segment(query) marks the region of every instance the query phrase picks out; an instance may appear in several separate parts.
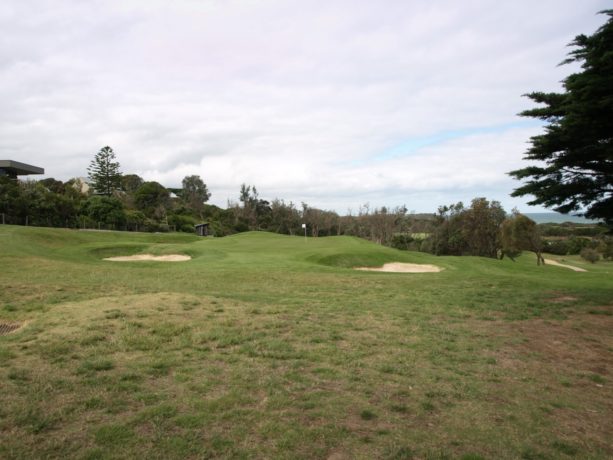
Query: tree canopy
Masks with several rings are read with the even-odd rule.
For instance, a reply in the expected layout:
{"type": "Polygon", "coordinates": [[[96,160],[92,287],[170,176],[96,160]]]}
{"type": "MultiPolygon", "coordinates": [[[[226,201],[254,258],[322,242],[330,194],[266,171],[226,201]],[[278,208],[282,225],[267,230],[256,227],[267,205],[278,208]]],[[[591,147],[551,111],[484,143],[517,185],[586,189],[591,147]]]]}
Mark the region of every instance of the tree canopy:
{"type": "Polygon", "coordinates": [[[202,212],[204,207],[204,203],[210,198],[211,194],[208,190],[207,186],[203,181],[199,175],[191,175],[185,177],[182,181],[182,197],[186,203],[199,213],[202,219],[202,212]]]}
{"type": "Polygon", "coordinates": [[[526,183],[513,192],[512,196],[532,195],[536,198],[528,204],[550,207],[559,212],[566,213],[577,211],[589,218],[604,220],[609,226],[613,225],[613,10],[601,11],[610,19],[591,36],[579,35],[569,44],[575,48],[561,64],[576,62],[581,64],[582,71],[569,76],[563,81],[564,93],[533,92],[525,96],[544,106],[524,111],[520,115],[546,121],[545,133],[530,138],[532,145],[526,153],[524,159],[539,161],[539,165],[533,165],[508,173],[517,179],[528,179],[526,183]]]}
{"type": "Polygon", "coordinates": [[[500,232],[501,260],[505,255],[513,260],[521,254],[522,250],[527,250],[532,251],[536,254],[537,260],[537,265],[544,264],[544,259],[542,255],[542,238],[538,226],[534,221],[514,210],[512,215],[503,221],[500,232]]]}
{"type": "Polygon", "coordinates": [[[149,181],[143,183],[136,191],[134,195],[134,200],[138,210],[142,211],[146,216],[159,218],[166,215],[166,208],[169,204],[170,196],[169,191],[159,183],[154,181],[149,181]]]}
{"type": "Polygon", "coordinates": [[[129,193],[134,193],[142,184],[143,186],[144,181],[141,177],[135,174],[128,174],[122,176],[121,181],[122,191],[129,193]]]}
{"type": "Polygon", "coordinates": [[[119,162],[115,161],[115,154],[110,146],[105,146],[97,153],[87,169],[91,184],[96,193],[102,195],[111,196],[113,192],[121,187],[121,175],[119,162]]]}
{"type": "Polygon", "coordinates": [[[496,201],[489,201],[485,198],[473,198],[470,208],[465,208],[462,202],[448,206],[439,207],[434,231],[432,236],[433,242],[433,252],[438,255],[467,255],[496,258],[498,256],[500,227],[505,218],[505,212],[500,203],[496,201]]]}
{"type": "Polygon", "coordinates": [[[81,212],[92,219],[96,222],[108,224],[122,224],[125,220],[125,216],[123,206],[120,200],[114,197],[100,196],[91,196],[81,205],[81,212]]]}

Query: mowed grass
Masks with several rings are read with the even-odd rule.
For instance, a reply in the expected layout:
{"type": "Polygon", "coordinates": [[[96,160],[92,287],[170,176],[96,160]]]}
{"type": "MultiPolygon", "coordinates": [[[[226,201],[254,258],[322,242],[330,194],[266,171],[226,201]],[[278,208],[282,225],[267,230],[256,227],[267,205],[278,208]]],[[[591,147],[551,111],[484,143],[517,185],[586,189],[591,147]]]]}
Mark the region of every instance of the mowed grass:
{"type": "Polygon", "coordinates": [[[517,262],[472,258],[442,258],[393,250],[350,237],[308,239],[261,233],[248,233],[220,239],[199,239],[190,235],[93,232],[0,226],[0,324],[22,324],[21,328],[0,338],[0,458],[9,458],[381,458],[477,459],[482,458],[611,458],[613,454],[613,394],[611,390],[613,358],[613,268],[612,263],[583,264],[577,259],[564,262],[587,269],[585,274],[554,266],[536,267],[534,254],[525,254],[517,262]],[[435,264],[445,268],[441,273],[401,274],[354,271],[354,266],[378,266],[391,261],[435,264]],[[189,254],[190,262],[107,262],[104,257],[139,253],[189,254]]]}

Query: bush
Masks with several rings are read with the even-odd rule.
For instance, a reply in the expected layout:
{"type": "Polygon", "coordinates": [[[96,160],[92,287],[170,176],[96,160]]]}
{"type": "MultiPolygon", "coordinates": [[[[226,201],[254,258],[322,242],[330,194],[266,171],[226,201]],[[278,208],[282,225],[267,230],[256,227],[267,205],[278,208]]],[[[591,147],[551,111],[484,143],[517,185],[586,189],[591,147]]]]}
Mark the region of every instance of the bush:
{"type": "Polygon", "coordinates": [[[423,252],[433,254],[434,252],[434,243],[432,239],[433,238],[427,238],[422,241],[421,242],[419,249],[420,252],[423,252]]]}
{"type": "Polygon", "coordinates": [[[392,238],[391,243],[391,247],[402,250],[409,250],[411,244],[414,240],[410,235],[404,234],[395,234],[392,238]]]}
{"type": "Polygon", "coordinates": [[[145,229],[143,224],[146,220],[146,218],[142,212],[133,210],[125,210],[126,224],[126,229],[131,230],[136,230],[136,231],[145,229]]]}
{"type": "Polygon", "coordinates": [[[579,254],[584,248],[588,247],[591,241],[590,239],[581,237],[571,236],[568,240],[568,254],[579,254]]]}
{"type": "Polygon", "coordinates": [[[589,248],[585,248],[581,250],[580,254],[582,258],[591,263],[595,263],[596,262],[600,259],[600,255],[596,250],[589,248]]]}
{"type": "Polygon", "coordinates": [[[192,216],[183,214],[168,214],[168,217],[167,217],[169,225],[174,226],[177,231],[189,233],[195,233],[195,225],[200,222],[192,216]]]}
{"type": "Polygon", "coordinates": [[[567,255],[569,252],[569,246],[566,240],[543,240],[543,252],[558,255],[567,255]]]}
{"type": "Polygon", "coordinates": [[[572,230],[566,227],[550,224],[540,224],[539,227],[542,235],[546,237],[551,237],[551,236],[555,237],[560,236],[569,236],[572,234],[572,230]]]}
{"type": "Polygon", "coordinates": [[[565,237],[576,236],[595,237],[603,234],[607,232],[607,228],[605,226],[592,224],[576,224],[572,223],[556,224],[538,224],[542,235],[547,237],[556,236],[565,237]]]}
{"type": "Polygon", "coordinates": [[[81,214],[96,223],[119,225],[123,225],[126,220],[123,204],[120,200],[114,197],[100,196],[91,196],[81,204],[81,214]]]}
{"type": "Polygon", "coordinates": [[[593,225],[591,226],[584,226],[578,227],[574,230],[573,234],[577,236],[596,237],[602,235],[607,232],[607,227],[600,225],[593,225]]]}
{"type": "Polygon", "coordinates": [[[606,237],[608,238],[604,238],[602,243],[603,245],[603,258],[606,260],[612,260],[613,258],[613,238],[612,238],[606,237]]]}

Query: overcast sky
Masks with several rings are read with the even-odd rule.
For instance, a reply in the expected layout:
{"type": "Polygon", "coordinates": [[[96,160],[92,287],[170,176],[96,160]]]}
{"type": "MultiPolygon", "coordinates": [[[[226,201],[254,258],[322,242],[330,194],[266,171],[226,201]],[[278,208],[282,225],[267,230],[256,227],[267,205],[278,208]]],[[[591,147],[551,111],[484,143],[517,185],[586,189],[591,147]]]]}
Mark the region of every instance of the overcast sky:
{"type": "Polygon", "coordinates": [[[560,81],[577,68],[558,65],[569,50],[566,46],[578,33],[592,34],[605,20],[596,12],[610,7],[610,2],[594,0],[437,1],[391,0],[259,0],[127,1],[3,0],[0,6],[0,157],[45,167],[45,176],[63,180],[83,175],[98,149],[111,145],[124,173],[134,173],[169,187],[179,187],[185,175],[200,174],[212,193],[211,203],[225,207],[228,199],[237,200],[240,183],[256,184],[262,199],[282,198],[344,213],[368,202],[372,207],[404,205],[417,212],[433,211],[440,205],[481,196],[501,201],[508,211],[515,206],[525,212],[542,210],[524,205],[530,199],[514,199],[508,196],[519,183],[505,174],[528,163],[521,160],[529,138],[542,130],[540,123],[516,115],[533,104],[521,94],[536,90],[560,91],[560,81]]]}

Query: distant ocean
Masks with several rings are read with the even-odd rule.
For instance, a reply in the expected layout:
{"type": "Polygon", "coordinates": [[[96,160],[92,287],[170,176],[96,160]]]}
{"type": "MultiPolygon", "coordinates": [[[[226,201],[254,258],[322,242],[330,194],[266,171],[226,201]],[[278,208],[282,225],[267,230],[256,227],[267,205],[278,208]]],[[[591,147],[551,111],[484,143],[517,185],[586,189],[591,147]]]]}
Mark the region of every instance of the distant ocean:
{"type": "Polygon", "coordinates": [[[563,214],[552,212],[548,213],[522,213],[537,223],[559,223],[570,222],[575,223],[594,224],[598,223],[598,221],[587,219],[569,214],[563,214]]]}

